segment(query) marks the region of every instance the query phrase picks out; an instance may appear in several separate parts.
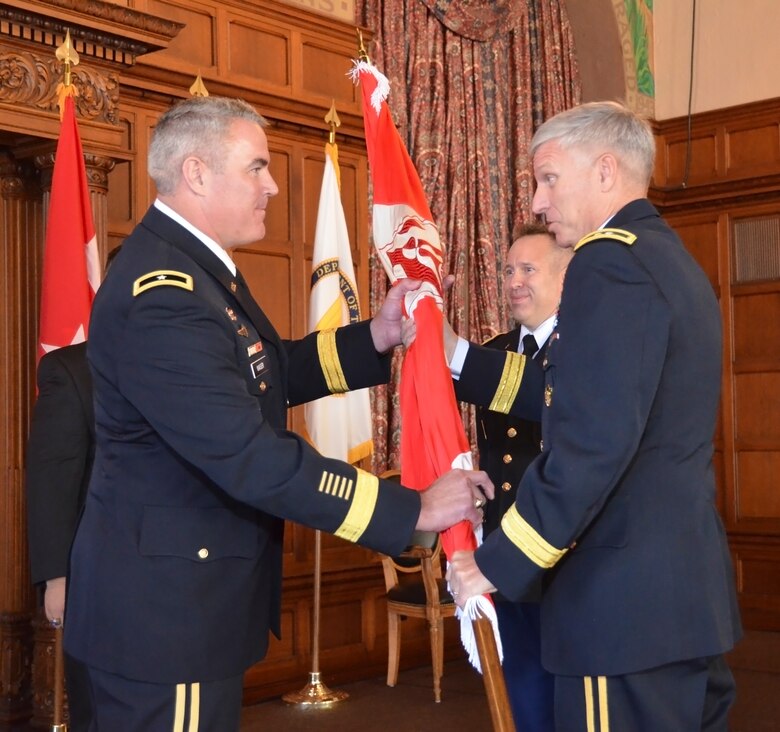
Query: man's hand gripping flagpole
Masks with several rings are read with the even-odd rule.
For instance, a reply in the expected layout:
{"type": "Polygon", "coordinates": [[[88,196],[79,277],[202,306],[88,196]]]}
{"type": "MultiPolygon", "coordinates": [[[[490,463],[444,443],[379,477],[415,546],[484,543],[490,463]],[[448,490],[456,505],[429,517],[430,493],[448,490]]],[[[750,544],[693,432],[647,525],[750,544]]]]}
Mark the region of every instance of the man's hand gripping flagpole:
{"type": "MultiPolygon", "coordinates": [[[[407,315],[415,319],[416,337],[406,354],[401,371],[401,456],[403,485],[422,490],[450,468],[472,468],[472,458],[455,397],[451,376],[445,360],[442,331],[443,307],[442,277],[443,249],[418,174],[392,121],[386,101],[390,82],[365,58],[355,62],[349,76],[361,85],[367,148],[373,188],[373,231],[375,248],[392,283],[407,276],[422,281],[420,288],[404,296],[407,315]]],[[[499,667],[502,654],[494,606],[488,595],[479,595],[468,600],[457,612],[461,625],[461,640],[474,667],[484,674],[489,696],[507,696],[499,667]],[[484,624],[488,620],[493,632],[485,631],[484,624]],[[492,646],[486,652],[482,647],[486,642],[492,646]],[[478,622],[482,624],[481,632],[475,630],[478,622]]],[[[481,539],[481,527],[475,532],[470,522],[462,522],[442,533],[442,545],[448,559],[458,550],[474,550],[481,539]]],[[[491,706],[495,727],[496,718],[491,706]]]]}

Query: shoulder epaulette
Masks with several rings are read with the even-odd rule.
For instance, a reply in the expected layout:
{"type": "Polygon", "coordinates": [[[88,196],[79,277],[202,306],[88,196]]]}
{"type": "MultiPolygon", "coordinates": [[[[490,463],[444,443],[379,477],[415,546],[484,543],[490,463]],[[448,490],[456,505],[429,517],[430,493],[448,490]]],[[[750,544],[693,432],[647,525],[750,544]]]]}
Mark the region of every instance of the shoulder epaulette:
{"type": "Polygon", "coordinates": [[[638,239],[636,235],[626,230],[614,228],[605,228],[594,231],[582,238],[574,247],[574,251],[591,242],[604,239],[614,240],[629,246],[633,244],[638,239]]]}
{"type": "Polygon", "coordinates": [[[170,286],[179,287],[191,291],[194,289],[192,276],[181,272],[169,270],[156,270],[136,279],[133,285],[133,295],[134,297],[152,288],[159,286],[170,286]]]}

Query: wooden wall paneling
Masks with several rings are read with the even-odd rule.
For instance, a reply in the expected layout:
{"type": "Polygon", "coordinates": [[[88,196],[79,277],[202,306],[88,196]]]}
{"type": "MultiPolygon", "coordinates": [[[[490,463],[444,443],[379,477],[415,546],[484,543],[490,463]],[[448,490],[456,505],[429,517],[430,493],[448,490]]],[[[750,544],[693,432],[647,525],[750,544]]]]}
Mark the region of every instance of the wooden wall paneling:
{"type": "Polygon", "coordinates": [[[354,112],[358,111],[360,94],[359,88],[346,76],[351,67],[350,60],[356,57],[357,51],[354,42],[343,42],[337,45],[317,35],[300,33],[300,87],[305,93],[325,98],[332,97],[340,107],[354,112]]]}
{"type": "Polygon", "coordinates": [[[142,180],[146,181],[146,160],[144,154],[143,161],[137,161],[138,149],[137,141],[138,133],[138,119],[141,111],[137,104],[123,99],[119,109],[119,125],[122,131],[121,152],[114,154],[115,165],[108,177],[107,208],[107,251],[111,250],[120,244],[131,232],[144,209],[139,209],[143,202],[139,189],[139,163],[142,162],[143,176],[142,180]]]}
{"type": "Polygon", "coordinates": [[[723,173],[725,177],[734,179],[745,177],[751,178],[761,175],[777,173],[780,169],[780,122],[775,114],[763,112],[751,117],[725,122],[723,126],[724,146],[724,166],[723,173]]]}
{"type": "Polygon", "coordinates": [[[674,130],[664,134],[658,148],[658,158],[655,169],[655,183],[660,187],[675,187],[685,179],[686,162],[689,166],[688,184],[707,182],[713,180],[718,174],[722,166],[723,150],[722,136],[714,125],[695,129],[691,137],[690,163],[687,159],[688,145],[687,129],[674,130]]]}
{"type": "Polygon", "coordinates": [[[780,314],[780,98],[694,116],[691,125],[693,140],[691,174],[686,188],[678,186],[685,162],[688,119],[656,123],[659,156],[651,196],[704,269],[719,294],[724,330],[724,364],[722,399],[716,441],[715,469],[719,477],[719,507],[724,517],[735,562],[739,597],[746,627],[780,630],[780,504],[777,475],[780,471],[780,430],[776,416],[780,413],[780,338],[777,326],[780,314]]]}
{"type": "Polygon", "coordinates": [[[137,7],[184,18],[187,12],[196,12],[204,18],[208,16],[214,23],[207,33],[205,20],[197,19],[198,31],[185,31],[182,39],[165,51],[140,59],[128,83],[160,92],[168,88],[177,88],[183,97],[196,75],[200,73],[210,93],[240,96],[257,105],[258,109],[270,118],[319,128],[319,108],[329,109],[331,98],[336,100],[343,123],[342,133],[362,139],[363,133],[358,91],[346,75],[357,52],[353,25],[273,0],[198,0],[189,4],[182,0],[138,0],[137,7]],[[213,48],[213,63],[199,63],[194,47],[199,43],[213,48]],[[200,40],[188,40],[186,33],[195,33],[200,40]]]}
{"type": "Polygon", "coordinates": [[[199,0],[147,0],[142,3],[136,3],[139,8],[158,16],[184,24],[183,28],[166,49],[154,54],[154,64],[163,64],[173,70],[190,71],[193,66],[201,69],[201,74],[217,68],[217,10],[219,2],[199,2],[199,0]]]}
{"type": "Polygon", "coordinates": [[[0,435],[0,557],[16,559],[0,563],[0,645],[4,662],[0,666],[0,723],[14,721],[29,716],[32,694],[31,686],[33,650],[30,625],[34,593],[30,583],[25,529],[26,517],[24,486],[24,452],[34,389],[32,377],[36,348],[37,318],[36,279],[40,271],[41,213],[41,193],[37,186],[37,174],[32,166],[20,163],[10,152],[0,150],[0,310],[4,315],[0,320],[0,399],[4,405],[0,435]]]}
{"type": "Polygon", "coordinates": [[[754,540],[737,538],[732,541],[732,546],[742,618],[745,627],[760,630],[780,631],[780,543],[775,535],[754,540]]]}
{"type": "Polygon", "coordinates": [[[220,75],[229,76],[233,82],[250,88],[260,83],[276,90],[280,94],[291,94],[293,90],[293,70],[292,65],[294,28],[265,17],[260,13],[233,11],[226,13],[226,19],[221,39],[226,52],[221,57],[225,60],[220,66],[220,75]]]}

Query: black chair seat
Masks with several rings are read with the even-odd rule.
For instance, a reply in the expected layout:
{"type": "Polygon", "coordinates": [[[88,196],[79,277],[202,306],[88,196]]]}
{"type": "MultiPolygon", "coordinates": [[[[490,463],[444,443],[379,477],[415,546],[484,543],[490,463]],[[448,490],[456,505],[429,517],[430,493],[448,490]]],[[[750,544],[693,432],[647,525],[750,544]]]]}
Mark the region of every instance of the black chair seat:
{"type": "MultiPolygon", "coordinates": [[[[393,588],[387,592],[387,598],[395,602],[417,605],[426,605],[425,587],[420,583],[409,584],[400,585],[393,588]]],[[[446,580],[442,579],[437,579],[437,584],[439,592],[439,600],[442,605],[453,604],[453,599],[448,591],[446,580]]]]}

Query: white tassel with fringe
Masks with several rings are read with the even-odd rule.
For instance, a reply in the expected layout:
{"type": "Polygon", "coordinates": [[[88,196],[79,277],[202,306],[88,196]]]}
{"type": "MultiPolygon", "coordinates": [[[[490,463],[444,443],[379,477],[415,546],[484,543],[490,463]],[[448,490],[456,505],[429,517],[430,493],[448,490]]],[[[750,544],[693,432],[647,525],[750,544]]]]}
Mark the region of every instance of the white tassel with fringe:
{"type": "Polygon", "coordinates": [[[354,60],[352,69],[347,74],[356,85],[359,81],[359,76],[361,72],[367,72],[374,76],[378,83],[371,96],[371,104],[377,115],[381,112],[381,103],[386,100],[389,94],[390,88],[389,80],[370,62],[359,60],[354,60]]]}

